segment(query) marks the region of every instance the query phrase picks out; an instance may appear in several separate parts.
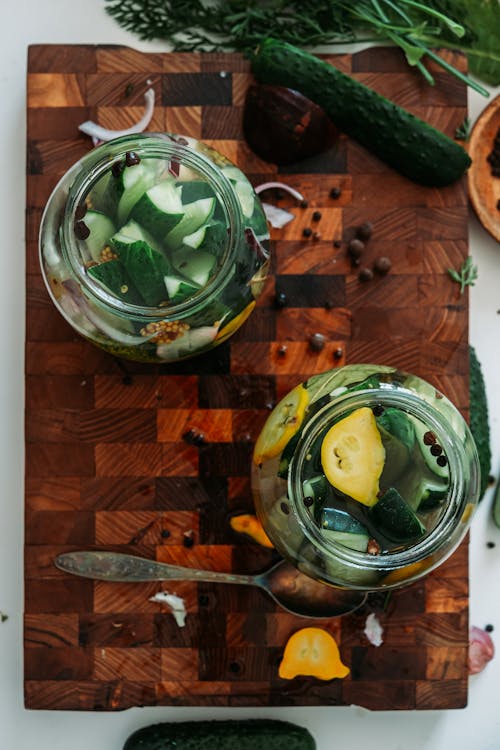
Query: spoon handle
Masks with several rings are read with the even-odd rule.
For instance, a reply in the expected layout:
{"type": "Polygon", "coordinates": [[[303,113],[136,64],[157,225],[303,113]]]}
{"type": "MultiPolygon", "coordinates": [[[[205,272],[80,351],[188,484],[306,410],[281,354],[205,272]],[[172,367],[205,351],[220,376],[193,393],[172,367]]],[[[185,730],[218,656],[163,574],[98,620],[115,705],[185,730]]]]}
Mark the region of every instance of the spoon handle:
{"type": "Polygon", "coordinates": [[[252,585],[257,583],[253,576],[190,568],[172,565],[131,555],[119,553],[102,551],[79,551],[62,554],[56,557],[54,562],[57,568],[66,572],[88,578],[113,582],[136,582],[158,580],[182,580],[227,583],[252,585]]]}

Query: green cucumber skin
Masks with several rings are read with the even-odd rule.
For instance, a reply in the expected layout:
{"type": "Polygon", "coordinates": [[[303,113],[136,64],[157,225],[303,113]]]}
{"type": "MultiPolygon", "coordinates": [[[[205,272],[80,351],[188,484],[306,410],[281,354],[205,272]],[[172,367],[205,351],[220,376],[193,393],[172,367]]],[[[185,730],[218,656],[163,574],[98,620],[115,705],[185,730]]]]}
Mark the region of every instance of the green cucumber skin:
{"type": "Polygon", "coordinates": [[[252,61],[252,72],[260,83],[277,85],[295,89],[319,105],[338,127],[404,176],[420,184],[437,187],[445,186],[458,180],[471,164],[470,157],[464,149],[450,138],[397,105],[318,58],[289,44],[267,38],[259,47],[252,61]]]}
{"type": "Polygon", "coordinates": [[[307,729],[285,721],[258,719],[245,720],[195,721],[161,723],[147,726],[134,732],[126,741],[123,750],[213,750],[264,750],[315,750],[316,744],[307,729]]]}
{"type": "Polygon", "coordinates": [[[469,345],[469,377],[470,409],[470,428],[477,449],[481,471],[480,492],[480,499],[482,499],[488,486],[492,461],[490,439],[489,414],[486,390],[481,365],[478,359],[474,348],[469,345]]]}

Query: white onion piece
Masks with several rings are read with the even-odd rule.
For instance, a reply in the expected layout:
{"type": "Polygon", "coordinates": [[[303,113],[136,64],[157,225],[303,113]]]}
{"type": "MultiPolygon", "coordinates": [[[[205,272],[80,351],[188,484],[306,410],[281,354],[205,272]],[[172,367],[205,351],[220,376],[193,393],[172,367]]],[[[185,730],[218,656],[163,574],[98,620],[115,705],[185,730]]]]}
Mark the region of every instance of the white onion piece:
{"type": "Polygon", "coordinates": [[[364,632],[366,636],[369,641],[373,646],[378,647],[383,644],[383,628],[375,614],[371,612],[367,617],[365,625],[364,632]]]}
{"type": "Polygon", "coordinates": [[[305,200],[302,194],[293,188],[284,183],[273,181],[269,182],[263,183],[254,188],[255,192],[258,194],[266,190],[275,188],[287,192],[299,201],[305,200]]]}
{"type": "Polygon", "coordinates": [[[294,214],[276,206],[263,202],[262,205],[267,220],[273,228],[281,228],[295,219],[294,214]]]}
{"type": "Polygon", "coordinates": [[[183,627],[185,626],[186,614],[187,614],[185,604],[183,599],[175,594],[170,594],[164,591],[159,591],[148,600],[166,605],[170,608],[178,626],[183,627]]]}
{"type": "Polygon", "coordinates": [[[155,101],[155,93],[153,88],[149,88],[144,95],[145,104],[143,116],[132,126],[126,129],[118,130],[113,130],[105,128],[92,121],[86,121],[77,127],[79,130],[92,138],[94,143],[108,141],[119,137],[141,133],[147,128],[153,116],[155,101]]]}

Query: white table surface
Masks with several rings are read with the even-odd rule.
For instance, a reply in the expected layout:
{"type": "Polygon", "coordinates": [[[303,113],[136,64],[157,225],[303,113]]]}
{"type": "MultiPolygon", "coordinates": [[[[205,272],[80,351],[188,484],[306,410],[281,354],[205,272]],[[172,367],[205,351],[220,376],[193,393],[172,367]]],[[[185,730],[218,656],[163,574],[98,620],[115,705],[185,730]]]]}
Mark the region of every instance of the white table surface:
{"type": "MultiPolygon", "coordinates": [[[[1,182],[0,219],[3,239],[0,246],[0,319],[4,321],[2,336],[3,355],[0,370],[0,566],[0,611],[9,616],[0,626],[0,749],[32,750],[121,750],[125,738],[138,727],[158,721],[210,718],[245,718],[261,716],[290,720],[308,727],[316,738],[318,750],[351,750],[365,747],[376,750],[471,750],[498,750],[500,746],[500,715],[497,692],[500,686],[500,533],[490,520],[491,489],[472,523],[470,561],[471,592],[470,621],[481,628],[490,623],[495,627],[492,636],[498,647],[498,655],[481,674],[470,677],[468,708],[454,711],[372,712],[356,707],[305,707],[261,709],[159,708],[132,709],[118,714],[51,711],[26,711],[23,706],[22,649],[23,579],[22,570],[23,526],[24,272],[25,137],[25,86],[27,45],[38,43],[107,43],[124,44],[148,51],[167,51],[163,43],[142,43],[123,30],[105,13],[103,0],[43,0],[15,0],[2,6],[2,38],[0,50],[0,178],[1,182]],[[496,541],[496,548],[487,548],[487,541],[496,541]]],[[[471,292],[470,337],[482,362],[489,400],[494,473],[499,472],[500,446],[500,246],[470,217],[470,248],[480,276],[471,292]]],[[[477,94],[470,93],[470,114],[473,121],[488,102],[477,94]]]]}

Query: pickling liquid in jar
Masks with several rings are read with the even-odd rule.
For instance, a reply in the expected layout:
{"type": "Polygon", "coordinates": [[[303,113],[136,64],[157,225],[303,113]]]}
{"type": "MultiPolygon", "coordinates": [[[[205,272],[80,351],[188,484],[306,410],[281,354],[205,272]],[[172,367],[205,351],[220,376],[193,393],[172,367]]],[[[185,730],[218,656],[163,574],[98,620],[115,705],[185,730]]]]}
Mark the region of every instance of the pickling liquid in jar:
{"type": "Polygon", "coordinates": [[[250,315],[263,288],[269,267],[269,236],[267,222],[259,200],[244,174],[222,155],[195,139],[169,134],[146,134],[112,140],[86,155],[65,174],[49,199],[41,224],[40,249],[43,276],[54,303],[69,323],[85,338],[119,357],[150,362],[174,362],[209,350],[229,338],[250,315]]]}
{"type": "Polygon", "coordinates": [[[456,548],[468,529],[479,494],[479,465],[474,442],[465,421],[449,400],[424,380],[392,368],[375,365],[352,365],[311,377],[284,397],[269,416],[255,445],[252,470],[252,487],[258,516],[278,551],[308,575],[339,587],[372,590],[395,587],[417,579],[444,561],[456,548]]]}

